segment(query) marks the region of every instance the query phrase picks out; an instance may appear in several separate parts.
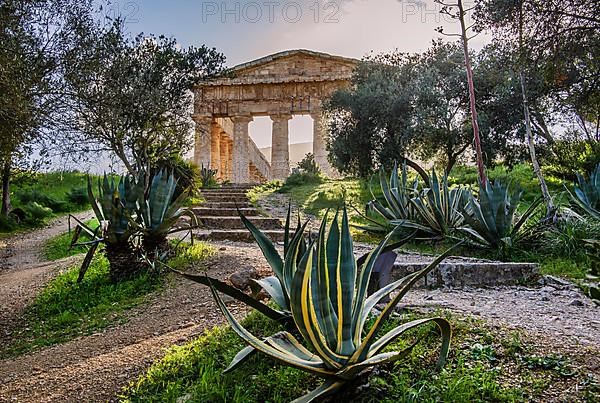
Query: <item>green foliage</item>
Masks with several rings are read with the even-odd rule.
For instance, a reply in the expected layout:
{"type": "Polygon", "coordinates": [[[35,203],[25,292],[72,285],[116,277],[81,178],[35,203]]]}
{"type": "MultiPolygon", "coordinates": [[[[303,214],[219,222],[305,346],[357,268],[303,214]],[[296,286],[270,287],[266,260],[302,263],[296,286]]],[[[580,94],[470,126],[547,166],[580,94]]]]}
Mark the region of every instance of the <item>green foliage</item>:
{"type": "Polygon", "coordinates": [[[576,208],[583,212],[585,214],[597,220],[600,220],[600,162],[593,171],[589,173],[589,178],[587,179],[579,173],[577,173],[577,181],[573,193],[570,193],[572,201],[576,208]]]}
{"type": "Polygon", "coordinates": [[[72,188],[66,195],[67,201],[72,204],[76,206],[87,206],[89,203],[89,201],[86,187],[80,187],[76,188],[72,188]]]}
{"type": "Polygon", "coordinates": [[[152,171],[152,177],[161,171],[171,172],[177,181],[175,197],[177,197],[185,192],[194,196],[202,185],[199,168],[193,163],[182,158],[179,153],[176,153],[158,161],[155,168],[152,171]]]}
{"type": "Polygon", "coordinates": [[[19,191],[16,195],[19,200],[21,205],[25,207],[32,203],[36,203],[39,205],[49,208],[53,212],[64,212],[68,210],[66,201],[59,200],[49,195],[37,188],[30,189],[19,191]]]}
{"type": "Polygon", "coordinates": [[[26,323],[13,343],[6,348],[2,355],[23,353],[39,347],[49,346],[100,330],[124,318],[122,312],[143,302],[146,295],[161,288],[164,279],[146,273],[119,283],[111,282],[109,276],[109,265],[106,259],[99,256],[93,261],[83,282],[77,284],[78,268],[72,268],[53,279],[36,298],[25,315],[26,323]]]}
{"type": "MultiPolygon", "coordinates": [[[[338,401],[397,403],[402,402],[507,402],[540,400],[541,391],[531,385],[561,378],[557,371],[540,366],[530,370],[522,361],[522,356],[534,356],[527,351],[530,346],[521,340],[516,345],[513,339],[501,332],[492,332],[480,323],[472,321],[465,322],[456,320],[453,334],[454,346],[447,365],[442,371],[436,371],[433,363],[438,352],[428,347],[439,337],[429,326],[412,333],[415,338],[424,338],[404,360],[385,366],[362,381],[361,385],[368,383],[370,387],[350,388],[345,395],[333,397],[338,401]],[[472,353],[478,344],[483,352],[492,352],[497,361],[490,361],[487,355],[475,358],[472,353]],[[505,380],[508,376],[511,380],[509,385],[505,380]]],[[[200,337],[182,346],[173,347],[143,375],[125,388],[121,397],[124,402],[175,402],[183,397],[190,401],[233,402],[237,403],[264,402],[288,402],[317,385],[318,379],[302,371],[287,367],[260,355],[250,358],[247,365],[226,374],[221,373],[244,344],[230,328],[217,327],[206,332],[200,337]]],[[[245,328],[262,337],[281,331],[282,327],[253,311],[241,322],[245,328]]],[[[422,315],[409,314],[389,319],[386,330],[402,324],[403,320],[421,319],[422,315]]],[[[399,340],[390,345],[390,349],[406,348],[411,343],[406,340],[399,340]]],[[[371,319],[366,326],[373,324],[371,319]]]]}
{"type": "Polygon", "coordinates": [[[516,212],[523,194],[522,190],[515,190],[500,181],[493,183],[487,182],[480,185],[478,198],[472,195],[467,206],[462,211],[467,226],[460,228],[477,246],[498,249],[510,248],[515,245],[522,235],[520,231],[534,213],[541,200],[532,204],[529,209],[516,221],[516,212]]]}
{"type": "Polygon", "coordinates": [[[316,162],[312,153],[308,153],[298,164],[298,169],[302,172],[309,174],[315,175],[319,175],[322,171],[316,162]]]}
{"type": "Polygon", "coordinates": [[[261,340],[248,331],[233,317],[215,289],[211,288],[216,301],[235,332],[250,345],[238,353],[226,371],[233,370],[247,360],[254,350],[259,351],[284,364],[327,379],[323,384],[296,401],[309,402],[335,392],[367,368],[401,360],[411,352],[412,346],[394,352],[383,352],[388,345],[409,330],[417,328],[427,323],[435,323],[439,328],[442,338],[442,347],[438,363],[440,367],[445,363],[449,349],[451,330],[449,322],[442,318],[431,318],[412,321],[393,328],[377,340],[377,335],[395,307],[414,284],[439,264],[452,250],[447,251],[426,268],[389,285],[366,298],[370,275],[376,260],[389,241],[391,234],[360,264],[355,260],[347,213],[344,208],[340,229],[337,213],[327,234],[327,215],[322,223],[316,240],[304,251],[302,243],[297,240],[302,231],[297,234],[287,248],[285,262],[276,263],[279,282],[287,292],[292,315],[302,338],[314,348],[313,352],[308,350],[290,333],[283,331],[261,340]],[[369,330],[365,330],[365,323],[373,307],[394,291],[398,292],[375,319],[369,330]]]}
{"type": "Polygon", "coordinates": [[[292,173],[286,180],[284,185],[279,191],[282,193],[286,193],[290,188],[295,187],[307,185],[312,185],[319,184],[323,183],[324,179],[319,173],[314,173],[301,171],[292,173]]]}
{"type": "Polygon", "coordinates": [[[218,170],[214,169],[210,169],[209,167],[205,167],[202,165],[200,169],[200,182],[202,188],[212,188],[217,186],[216,177],[218,170]]]}
{"type": "Polygon", "coordinates": [[[168,260],[168,264],[171,268],[180,270],[183,269],[188,268],[199,262],[203,261],[208,258],[216,254],[216,249],[212,246],[203,242],[195,242],[192,244],[182,243],[178,244],[174,252],[175,256],[168,260]]]}
{"type": "Polygon", "coordinates": [[[585,255],[585,245],[584,241],[587,239],[600,239],[600,222],[592,219],[587,219],[578,215],[570,215],[565,211],[560,218],[554,225],[547,227],[543,233],[538,250],[542,254],[549,256],[556,256],[575,257],[585,255]]]}
{"type": "Polygon", "coordinates": [[[563,140],[559,139],[552,145],[551,152],[546,153],[543,159],[544,170],[553,175],[564,179],[573,180],[577,180],[577,174],[581,172],[592,172],[595,167],[600,163],[600,142],[592,142],[584,140],[572,139],[563,140]]]}
{"type": "Polygon", "coordinates": [[[34,225],[39,225],[44,222],[44,220],[52,216],[53,213],[51,208],[45,207],[41,205],[36,202],[31,202],[22,208],[26,215],[26,221],[27,221],[34,225]]]}
{"type": "MultiPolygon", "coordinates": [[[[44,258],[50,261],[53,260],[58,260],[70,256],[84,253],[88,250],[83,246],[79,246],[71,247],[71,244],[73,235],[70,231],[56,236],[46,241],[43,252],[44,254],[44,258]]],[[[94,219],[84,223],[89,227],[95,230],[99,225],[98,220],[94,219]]],[[[83,242],[91,241],[92,237],[86,233],[82,233],[79,240],[83,242]]]]}

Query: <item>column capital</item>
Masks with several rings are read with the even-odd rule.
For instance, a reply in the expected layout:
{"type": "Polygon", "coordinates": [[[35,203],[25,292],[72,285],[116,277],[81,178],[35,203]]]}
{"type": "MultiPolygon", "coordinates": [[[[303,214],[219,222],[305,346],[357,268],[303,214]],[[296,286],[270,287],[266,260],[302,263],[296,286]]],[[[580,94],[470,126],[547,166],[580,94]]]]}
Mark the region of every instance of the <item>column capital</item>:
{"type": "Polygon", "coordinates": [[[274,113],[269,115],[272,121],[288,121],[292,119],[292,114],[288,113],[274,113]]]}
{"type": "Polygon", "coordinates": [[[230,116],[230,119],[235,123],[249,123],[254,120],[253,119],[252,115],[246,114],[242,115],[240,115],[230,116]]]}

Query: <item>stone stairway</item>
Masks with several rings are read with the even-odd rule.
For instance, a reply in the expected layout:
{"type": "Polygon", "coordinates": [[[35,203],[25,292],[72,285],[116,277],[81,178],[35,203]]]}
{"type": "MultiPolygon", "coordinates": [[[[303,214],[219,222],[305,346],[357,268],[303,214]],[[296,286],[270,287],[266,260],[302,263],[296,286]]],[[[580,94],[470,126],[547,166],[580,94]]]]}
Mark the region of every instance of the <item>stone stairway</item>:
{"type": "Polygon", "coordinates": [[[232,185],[219,188],[202,190],[200,195],[206,200],[203,204],[193,209],[201,228],[194,233],[195,239],[214,241],[222,241],[226,240],[240,242],[254,242],[253,238],[238,215],[237,208],[259,229],[275,242],[281,242],[284,238],[284,232],[281,222],[275,218],[261,216],[258,211],[250,205],[246,192],[253,186],[249,185],[232,185]]]}

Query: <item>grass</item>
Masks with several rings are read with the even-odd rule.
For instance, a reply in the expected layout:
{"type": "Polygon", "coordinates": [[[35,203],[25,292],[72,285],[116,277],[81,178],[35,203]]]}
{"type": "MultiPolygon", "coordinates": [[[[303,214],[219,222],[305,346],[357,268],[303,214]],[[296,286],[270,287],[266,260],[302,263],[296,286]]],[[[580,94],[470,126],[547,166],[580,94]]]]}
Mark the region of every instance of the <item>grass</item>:
{"type": "MultiPolygon", "coordinates": [[[[375,402],[502,402],[535,401],[551,386],[564,381],[570,386],[585,384],[583,375],[575,370],[566,357],[538,355],[513,334],[488,328],[481,322],[473,320],[467,322],[449,317],[454,325],[454,339],[449,361],[444,369],[438,372],[435,367],[439,346],[439,338],[432,327],[415,332],[389,347],[392,351],[408,346],[414,339],[423,339],[407,359],[374,371],[367,382],[369,386],[360,390],[347,390],[332,401],[375,402]]],[[[223,370],[245,343],[228,327],[216,327],[190,343],[172,348],[142,376],[125,388],[121,397],[126,402],[176,402],[180,399],[191,402],[289,402],[319,385],[321,380],[298,370],[282,366],[261,355],[257,355],[232,373],[222,374],[223,370]]],[[[252,313],[242,322],[250,331],[259,336],[269,335],[281,329],[273,322],[256,313],[252,313]]],[[[419,317],[416,313],[390,319],[384,332],[402,322],[419,317]]],[[[598,385],[591,382],[586,388],[580,388],[578,393],[596,393],[598,385]]]]}
{"type": "MultiPolygon", "coordinates": [[[[271,183],[253,189],[250,194],[253,203],[273,192],[287,193],[293,202],[306,213],[321,219],[328,209],[334,210],[346,204],[354,207],[362,213],[367,203],[372,199],[370,183],[364,179],[348,178],[339,180],[328,179],[304,183],[296,181],[291,184],[271,183]]],[[[562,245],[545,247],[540,250],[536,249],[532,252],[515,248],[509,251],[498,253],[466,247],[462,248],[458,253],[468,256],[509,261],[518,261],[539,263],[541,274],[557,275],[577,281],[584,280],[591,263],[581,251],[580,242],[572,241],[582,234],[566,234],[562,245]],[[580,252],[566,253],[566,247],[574,247],[580,252]]],[[[501,166],[488,170],[490,179],[510,182],[524,191],[519,211],[524,212],[540,195],[539,184],[531,167],[526,164],[519,164],[511,169],[501,166]]],[[[456,166],[449,177],[450,184],[477,187],[478,175],[476,167],[456,166]]],[[[379,242],[381,237],[364,232],[359,227],[368,223],[353,209],[349,209],[350,220],[353,225],[352,234],[355,240],[363,242],[374,243],[379,242]]],[[[434,243],[423,242],[406,245],[409,251],[439,254],[451,245],[450,241],[434,243]]],[[[552,176],[547,176],[548,184],[558,203],[565,203],[564,194],[564,182],[552,176]]],[[[376,197],[381,197],[376,178],[372,182],[376,197]]],[[[373,218],[378,221],[378,217],[373,218]]]]}
{"type": "MultiPolygon", "coordinates": [[[[80,246],[70,248],[71,242],[73,236],[73,232],[68,232],[49,239],[45,244],[43,252],[46,260],[52,261],[79,254],[86,252],[86,247],[80,246]]],[[[88,226],[93,229],[98,226],[98,221],[94,219],[84,223],[88,226]]],[[[80,242],[84,242],[92,239],[83,231],[79,241],[80,242]]]]}
{"type": "Polygon", "coordinates": [[[84,196],[84,191],[87,187],[87,174],[76,172],[58,172],[42,173],[22,172],[15,177],[11,186],[11,200],[13,208],[17,212],[23,211],[25,215],[24,219],[18,223],[13,219],[0,218],[0,233],[9,233],[21,230],[43,226],[51,218],[59,215],[83,211],[89,208],[89,204],[84,196]],[[69,194],[78,191],[81,196],[77,199],[69,194]],[[34,210],[34,202],[38,204],[34,210]]]}
{"type": "MultiPolygon", "coordinates": [[[[0,352],[0,357],[15,356],[35,349],[65,342],[74,338],[90,334],[126,320],[126,311],[145,302],[149,294],[159,291],[164,287],[168,278],[167,276],[149,272],[141,274],[130,280],[114,283],[110,281],[108,260],[101,254],[97,254],[81,283],[75,282],[80,268],[74,267],[60,274],[45,287],[26,311],[24,325],[13,337],[14,342],[0,352]]],[[[181,243],[178,247],[178,256],[174,258],[175,265],[180,268],[210,256],[214,251],[210,246],[197,241],[193,246],[181,243]]]]}

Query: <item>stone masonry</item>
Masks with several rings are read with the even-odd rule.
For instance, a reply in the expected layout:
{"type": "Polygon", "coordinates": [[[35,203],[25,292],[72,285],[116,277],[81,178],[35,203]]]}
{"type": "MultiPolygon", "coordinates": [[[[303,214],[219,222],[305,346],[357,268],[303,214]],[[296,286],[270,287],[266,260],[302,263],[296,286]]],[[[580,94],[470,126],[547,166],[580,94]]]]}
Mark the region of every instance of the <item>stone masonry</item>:
{"type": "Polygon", "coordinates": [[[322,171],[329,175],[335,175],[327,160],[325,124],[323,120],[322,103],[337,90],[348,86],[358,60],[304,50],[294,50],[282,52],[234,67],[222,76],[201,83],[194,90],[195,97],[193,118],[196,124],[196,136],[194,162],[218,170],[217,178],[237,184],[255,183],[271,179],[284,180],[290,174],[289,155],[289,122],[295,114],[309,114],[314,121],[313,132],[313,154],[322,171]],[[255,116],[269,116],[273,121],[272,140],[272,157],[270,165],[248,135],[248,126],[255,116]]]}

